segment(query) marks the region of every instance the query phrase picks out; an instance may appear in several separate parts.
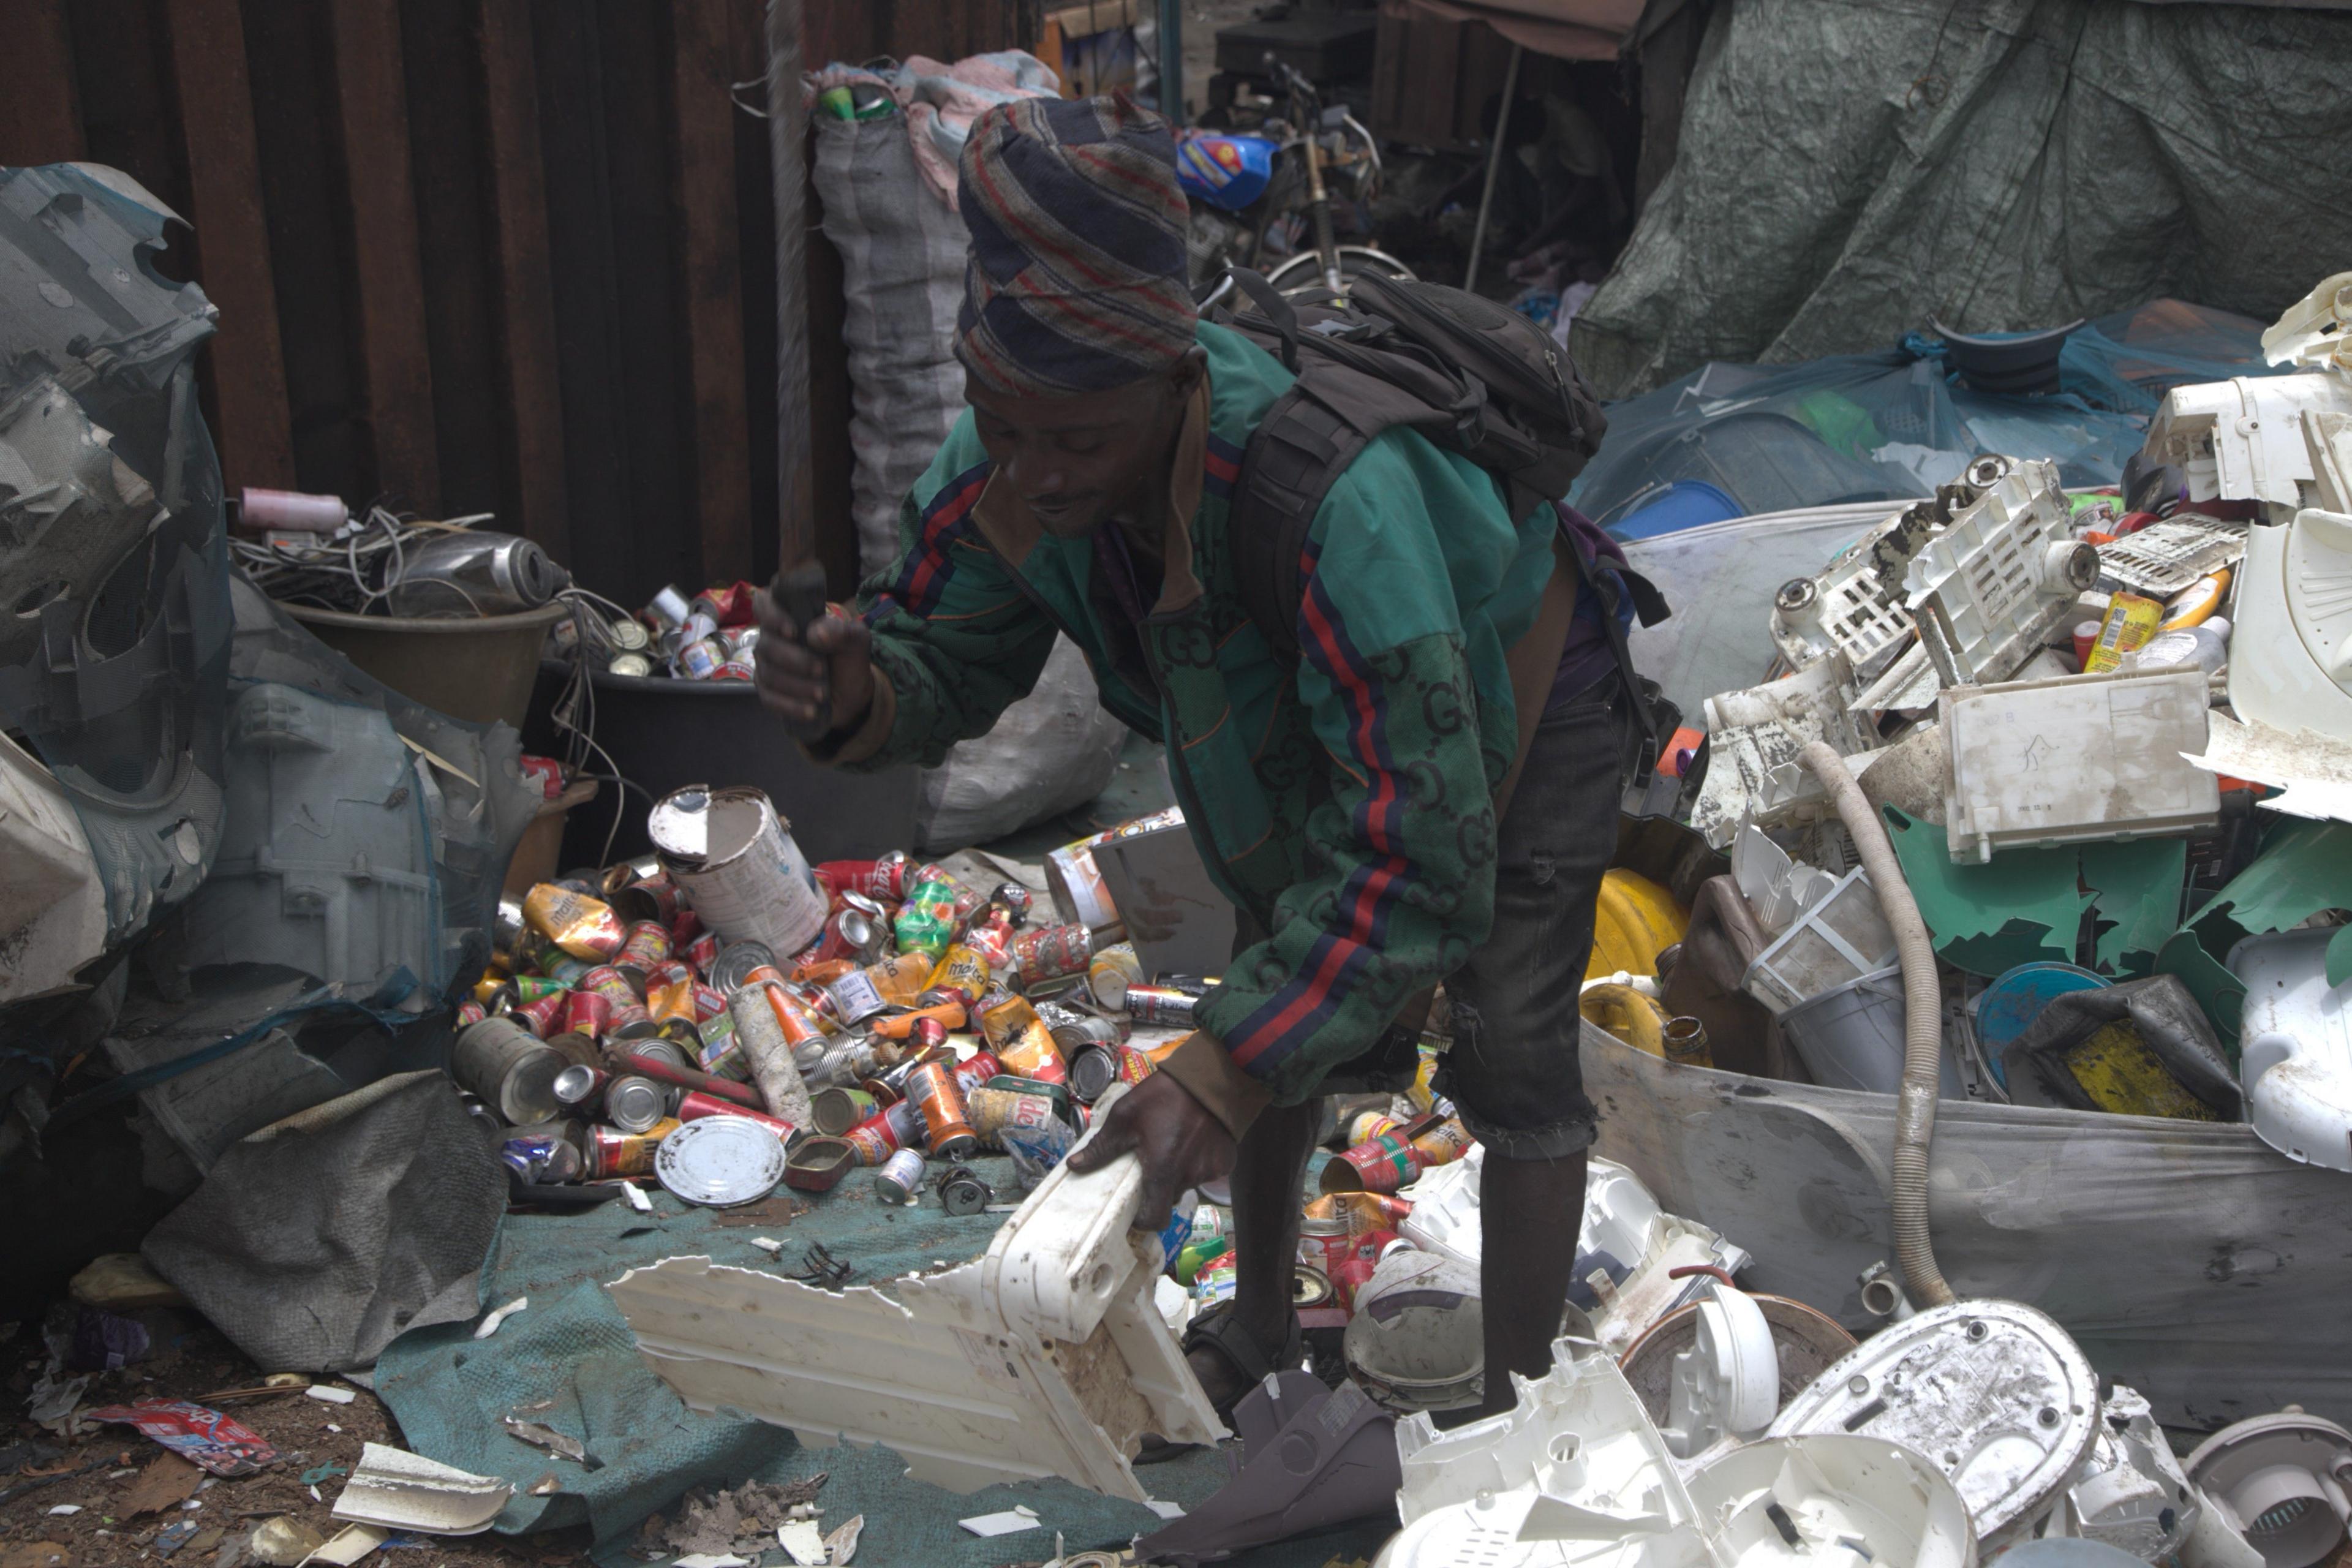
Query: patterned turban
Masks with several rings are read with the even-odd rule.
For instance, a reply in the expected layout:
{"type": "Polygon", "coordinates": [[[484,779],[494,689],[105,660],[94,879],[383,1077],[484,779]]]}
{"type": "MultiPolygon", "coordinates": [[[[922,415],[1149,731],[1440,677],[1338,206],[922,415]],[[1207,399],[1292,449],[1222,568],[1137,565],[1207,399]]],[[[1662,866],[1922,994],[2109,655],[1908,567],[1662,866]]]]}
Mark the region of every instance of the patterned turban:
{"type": "Polygon", "coordinates": [[[1189,289],[1187,205],[1177,181],[1174,142],[1166,121],[1122,95],[1077,100],[1028,98],[992,107],[975,121],[961,163],[960,206],[971,239],[955,349],[971,384],[1004,395],[1069,395],[1130,385],[1171,364],[1193,345],[1197,311],[1189,289]]]}

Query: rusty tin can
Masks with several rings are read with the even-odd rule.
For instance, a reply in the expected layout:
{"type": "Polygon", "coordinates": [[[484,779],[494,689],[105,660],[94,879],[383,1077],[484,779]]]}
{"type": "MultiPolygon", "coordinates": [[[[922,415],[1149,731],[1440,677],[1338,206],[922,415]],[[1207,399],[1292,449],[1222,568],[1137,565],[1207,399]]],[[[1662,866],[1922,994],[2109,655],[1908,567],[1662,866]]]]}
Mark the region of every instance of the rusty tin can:
{"type": "Polygon", "coordinates": [[[672,957],[672,943],[668,927],[661,922],[646,919],[629,925],[623,947],[613,961],[614,966],[645,974],[667,962],[672,957]]]}

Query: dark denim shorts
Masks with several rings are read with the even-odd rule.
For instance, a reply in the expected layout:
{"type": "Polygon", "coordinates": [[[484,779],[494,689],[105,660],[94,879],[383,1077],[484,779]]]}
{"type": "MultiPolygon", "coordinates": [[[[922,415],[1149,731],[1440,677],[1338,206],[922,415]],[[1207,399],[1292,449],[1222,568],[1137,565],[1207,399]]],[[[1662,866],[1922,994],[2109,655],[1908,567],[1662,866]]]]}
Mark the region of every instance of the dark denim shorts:
{"type": "Polygon", "coordinates": [[[1444,983],[1452,1014],[1453,1043],[1443,1058],[1435,1086],[1453,1100],[1466,1128],[1492,1156],[1528,1160],[1558,1158],[1590,1147],[1597,1134],[1597,1113],[1580,1081],[1579,997],[1593,940],[1597,893],[1616,844],[1619,807],[1636,728],[1622,679],[1613,672],[1580,697],[1541,719],[1501,826],[1493,926],[1487,942],[1444,983]]]}

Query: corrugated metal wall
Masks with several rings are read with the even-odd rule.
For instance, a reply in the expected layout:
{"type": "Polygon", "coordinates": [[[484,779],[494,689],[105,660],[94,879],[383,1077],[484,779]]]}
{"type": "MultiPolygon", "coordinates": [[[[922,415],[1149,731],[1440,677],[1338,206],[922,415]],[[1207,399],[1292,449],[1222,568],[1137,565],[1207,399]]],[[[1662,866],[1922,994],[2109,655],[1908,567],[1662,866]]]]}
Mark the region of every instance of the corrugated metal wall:
{"type": "MultiPolygon", "coordinates": [[[[729,100],[764,104],[761,0],[0,0],[8,81],[0,94],[0,165],[86,159],[123,168],[193,225],[165,264],[196,278],[223,314],[204,373],[206,405],[228,482],[320,490],[442,516],[485,510],[542,543],[591,587],[634,605],[660,586],[772,572],[775,552],[774,294],[767,126],[729,100]]],[[[803,59],[961,54],[1013,45],[1034,33],[1035,0],[803,0],[803,59]]],[[[829,245],[809,245],[818,521],[835,562],[855,558],[847,521],[846,374],[839,346],[840,273],[829,245]]]]}

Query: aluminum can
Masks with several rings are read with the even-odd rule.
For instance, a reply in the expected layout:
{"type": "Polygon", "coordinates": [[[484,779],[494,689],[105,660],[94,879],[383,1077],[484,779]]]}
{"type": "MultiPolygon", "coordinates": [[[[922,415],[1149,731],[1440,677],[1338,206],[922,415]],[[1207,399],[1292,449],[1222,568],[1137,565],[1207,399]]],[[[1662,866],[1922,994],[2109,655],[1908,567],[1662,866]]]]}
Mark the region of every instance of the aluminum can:
{"type": "Polygon", "coordinates": [[[705,931],[692,939],[679,952],[679,956],[691,966],[698,976],[714,985],[718,983],[712,978],[713,968],[719,959],[721,944],[716,933],[705,931]]]}
{"type": "Polygon", "coordinates": [[[570,1026],[563,1022],[568,1016],[569,998],[576,993],[560,991],[512,1007],[507,1016],[518,1024],[543,1038],[562,1032],[570,1026]]]}
{"type": "Polygon", "coordinates": [[[982,1213],[993,1195],[988,1185],[977,1173],[964,1166],[956,1166],[942,1174],[938,1185],[942,1209],[950,1215],[962,1217],[982,1213]]]}
{"type": "Polygon", "coordinates": [[[591,971],[582,978],[579,988],[604,995],[613,1005],[614,1025],[637,1022],[650,1017],[635,982],[627,974],[614,966],[604,965],[591,971]]]}
{"type": "Polygon", "coordinates": [[[926,993],[953,991],[961,995],[969,1008],[989,989],[990,968],[984,954],[968,944],[957,943],[947,947],[925,984],[926,993]]]}
{"type": "Polygon", "coordinates": [[[846,1025],[855,1025],[886,1010],[888,1005],[872,978],[862,970],[853,970],[835,980],[825,989],[835,1016],[846,1025]]]}
{"type": "Polygon", "coordinates": [[[905,897],[908,887],[908,857],[902,851],[892,851],[873,860],[835,860],[822,863],[814,868],[820,879],[840,894],[857,893],[869,899],[898,902],[905,897]]]}
{"type": "Polygon", "coordinates": [[[929,1152],[950,1159],[969,1158],[978,1148],[978,1138],[969,1123],[964,1087],[946,1063],[931,1062],[916,1068],[907,1079],[907,1096],[922,1116],[929,1152]]]}
{"type": "Polygon", "coordinates": [[[960,1065],[952,1067],[952,1074],[961,1092],[966,1093],[995,1078],[1006,1075],[1007,1069],[997,1055],[982,1049],[960,1065]]]}
{"type": "Polygon", "coordinates": [[[1190,993],[1170,986],[1130,984],[1126,988],[1124,1000],[1128,1014],[1137,1022],[1170,1027],[1192,1027],[1199,998],[1190,993]]]}
{"type": "Polygon", "coordinates": [[[1034,896],[1028,888],[1018,882],[1008,881],[999,885],[990,895],[990,902],[1003,904],[1010,913],[1015,925],[1025,925],[1033,910],[1034,896]]]}
{"type": "Polygon", "coordinates": [[[592,1126],[588,1131],[585,1151],[589,1175],[593,1178],[643,1175],[652,1173],[656,1153],[662,1140],[681,1124],[673,1119],[665,1119],[640,1134],[626,1133],[607,1126],[592,1126]]]}
{"type": "Polygon", "coordinates": [[[1021,933],[1013,943],[1013,963],[1027,985],[1089,972],[1093,955],[1093,932],[1081,923],[1042,927],[1021,933]]]}
{"type": "Polygon", "coordinates": [[[856,1150],[860,1164],[881,1165],[895,1152],[919,1143],[924,1135],[919,1114],[910,1101],[901,1100],[861,1121],[841,1135],[856,1150]]]}
{"type": "Polygon", "coordinates": [[[877,1195],[883,1202],[910,1206],[919,1201],[923,1183],[924,1163],[922,1155],[909,1149],[901,1149],[890,1154],[877,1172],[876,1187],[877,1195]]]}
{"type": "Polygon", "coordinates": [[[524,898],[524,914],[530,925],[571,955],[593,962],[608,962],[622,947],[626,933],[618,918],[601,899],[560,883],[536,884],[524,898]]]}
{"type": "Polygon", "coordinates": [[[780,1140],[789,1141],[797,1130],[788,1121],[718,1097],[696,1091],[688,1091],[679,1099],[676,1113],[681,1122],[718,1116],[730,1116],[758,1122],[769,1128],[780,1140]]]}
{"type": "MultiPolygon", "coordinates": [[[[1012,1075],[1049,1084],[1060,1084],[1067,1082],[1067,1070],[1062,1054],[1042,1022],[1032,1013],[1000,1044],[997,1053],[1012,1075]]],[[[1025,1001],[1020,1005],[1027,1012],[1025,1001]]]]}
{"type": "Polygon", "coordinates": [[[479,1002],[467,1000],[457,1006],[456,1016],[457,1026],[460,1029],[481,1021],[488,1016],[487,1008],[479,1002]]]}
{"type": "Polygon", "coordinates": [[[613,962],[614,967],[635,970],[641,974],[646,973],[668,961],[672,955],[671,941],[667,924],[646,919],[629,925],[623,947],[613,962]]]}
{"type": "Polygon", "coordinates": [[[602,1067],[604,1054],[597,1042],[586,1036],[566,1031],[549,1036],[547,1042],[551,1047],[562,1055],[568,1064],[602,1067]]]}
{"type": "Polygon", "coordinates": [[[524,974],[516,976],[505,984],[512,991],[518,1005],[539,1000],[560,994],[572,987],[564,981],[550,976],[524,974]]]}
{"type": "Polygon", "coordinates": [[[566,994],[562,1011],[562,1027],[564,1032],[583,1034],[593,1039],[601,1039],[613,1026],[614,1009],[609,998],[597,992],[579,990],[566,994]]]}
{"type": "Polygon", "coordinates": [[[815,1012],[781,975],[766,981],[766,998],[788,1042],[794,1046],[824,1040],[826,1033],[815,1012]]]}
{"type": "Polygon", "coordinates": [[[682,1020],[688,1023],[697,1022],[695,994],[696,988],[690,970],[683,963],[668,960],[655,965],[644,973],[647,1010],[656,1021],[682,1020]]]}
{"type": "Polygon", "coordinates": [[[1412,1140],[1412,1146],[1423,1168],[1429,1169],[1451,1163],[1464,1157],[1475,1142],[1459,1118],[1448,1118],[1412,1140]]]}
{"type": "Polygon", "coordinates": [[[582,979],[593,971],[594,964],[554,951],[540,967],[540,973],[564,989],[575,988],[582,979]]]}
{"type": "Polygon", "coordinates": [[[593,1110],[601,1100],[605,1088],[611,1080],[613,1075],[599,1068],[576,1063],[568,1066],[557,1075],[553,1084],[554,1098],[565,1110],[585,1113],[593,1110]]]}
{"type": "Polygon", "coordinates": [[[625,1133],[643,1134],[669,1113],[669,1097],[664,1087],[652,1079],[634,1075],[615,1077],[605,1087],[604,1110],[605,1119],[612,1126],[625,1133]]]}
{"type": "Polygon", "coordinates": [[[646,626],[634,617],[625,617],[607,624],[607,631],[611,643],[615,648],[640,653],[651,646],[651,636],[646,626]]]}

